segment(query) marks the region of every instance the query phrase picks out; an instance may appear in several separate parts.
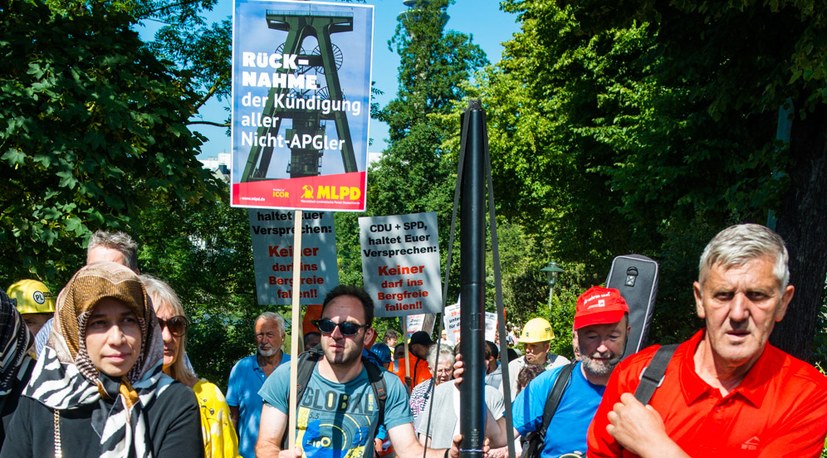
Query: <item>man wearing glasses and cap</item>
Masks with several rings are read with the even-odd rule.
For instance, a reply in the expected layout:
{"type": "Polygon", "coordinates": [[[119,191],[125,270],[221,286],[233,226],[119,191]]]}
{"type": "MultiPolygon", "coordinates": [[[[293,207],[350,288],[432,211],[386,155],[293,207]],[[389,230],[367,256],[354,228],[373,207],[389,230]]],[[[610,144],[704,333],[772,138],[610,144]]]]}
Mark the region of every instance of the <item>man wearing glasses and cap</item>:
{"type": "MultiPolygon", "coordinates": [[[[375,336],[375,330],[371,328],[374,311],[373,301],[362,288],[340,285],[328,293],[323,304],[322,316],[316,323],[322,334],[321,347],[324,354],[315,366],[302,396],[298,401],[296,445],[290,456],[329,456],[374,457],[374,435],[379,422],[387,427],[389,437],[398,456],[402,458],[458,458],[460,436],[455,436],[451,449],[423,450],[415,435],[405,387],[394,374],[382,370],[385,392],[384,411],[380,413],[365,363],[362,358],[362,350],[375,336]]],[[[259,392],[264,401],[256,453],[260,457],[276,457],[280,454],[284,436],[293,432],[287,430],[290,386],[290,366],[278,367],[259,392]]]]}
{"type": "Polygon", "coordinates": [[[432,374],[429,368],[427,358],[434,343],[427,332],[423,331],[416,331],[411,337],[409,344],[410,363],[411,377],[408,376],[406,358],[399,358],[399,366],[397,374],[402,382],[412,388],[432,378],[432,374]]]}

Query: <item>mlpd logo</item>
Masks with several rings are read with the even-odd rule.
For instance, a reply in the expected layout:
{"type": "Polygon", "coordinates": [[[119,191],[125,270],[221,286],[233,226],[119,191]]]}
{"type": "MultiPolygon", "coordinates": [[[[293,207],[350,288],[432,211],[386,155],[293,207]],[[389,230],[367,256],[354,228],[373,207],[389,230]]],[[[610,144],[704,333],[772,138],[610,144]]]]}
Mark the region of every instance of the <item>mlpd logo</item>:
{"type": "Polygon", "coordinates": [[[309,185],[303,185],[302,188],[303,191],[302,196],[303,199],[310,199],[314,198],[314,190],[313,186],[309,185]]]}
{"type": "Polygon", "coordinates": [[[352,201],[357,201],[361,196],[361,192],[360,188],[353,186],[342,186],[320,185],[315,189],[312,185],[302,185],[302,199],[336,200],[343,201],[349,200],[352,201]]]}

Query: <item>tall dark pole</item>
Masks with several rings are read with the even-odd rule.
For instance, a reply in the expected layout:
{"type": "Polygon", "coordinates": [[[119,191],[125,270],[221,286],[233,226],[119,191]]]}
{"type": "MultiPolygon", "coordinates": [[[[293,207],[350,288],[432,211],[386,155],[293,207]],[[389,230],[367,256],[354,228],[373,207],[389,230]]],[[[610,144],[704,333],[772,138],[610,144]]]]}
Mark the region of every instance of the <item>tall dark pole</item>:
{"type": "Polygon", "coordinates": [[[462,135],[466,138],[465,159],[461,182],[460,242],[461,322],[460,344],[465,371],[460,389],[460,431],[464,438],[460,452],[462,458],[481,458],[484,438],[484,374],[483,365],[484,357],[485,249],[485,224],[486,200],[484,171],[485,117],[478,101],[472,101],[464,114],[462,135]]]}

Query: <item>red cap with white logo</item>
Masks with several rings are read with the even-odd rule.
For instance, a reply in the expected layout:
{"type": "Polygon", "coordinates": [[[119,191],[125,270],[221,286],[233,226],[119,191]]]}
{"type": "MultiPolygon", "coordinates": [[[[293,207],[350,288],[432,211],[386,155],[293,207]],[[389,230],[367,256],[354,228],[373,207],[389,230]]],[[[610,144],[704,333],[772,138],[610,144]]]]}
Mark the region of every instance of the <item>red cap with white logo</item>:
{"type": "Polygon", "coordinates": [[[593,325],[618,323],[629,310],[625,300],[617,289],[597,286],[593,286],[578,297],[574,319],[574,330],[593,325]]]}

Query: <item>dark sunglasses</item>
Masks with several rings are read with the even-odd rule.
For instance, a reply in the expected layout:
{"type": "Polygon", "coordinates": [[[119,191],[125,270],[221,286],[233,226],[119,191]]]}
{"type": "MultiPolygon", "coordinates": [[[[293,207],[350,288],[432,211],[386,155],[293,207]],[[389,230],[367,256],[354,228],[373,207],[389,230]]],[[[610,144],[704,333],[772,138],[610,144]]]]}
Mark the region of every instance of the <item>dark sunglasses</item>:
{"type": "Polygon", "coordinates": [[[169,330],[172,335],[178,337],[182,336],[185,333],[189,323],[186,317],[182,316],[174,316],[167,320],[164,320],[160,318],[156,318],[159,324],[162,332],[165,327],[169,330]]]}
{"type": "Polygon", "coordinates": [[[332,333],[338,325],[341,335],[350,336],[357,334],[360,329],[369,327],[366,325],[362,325],[347,321],[336,323],[329,319],[325,318],[325,319],[314,320],[313,324],[319,328],[323,333],[328,334],[332,333]]]}

